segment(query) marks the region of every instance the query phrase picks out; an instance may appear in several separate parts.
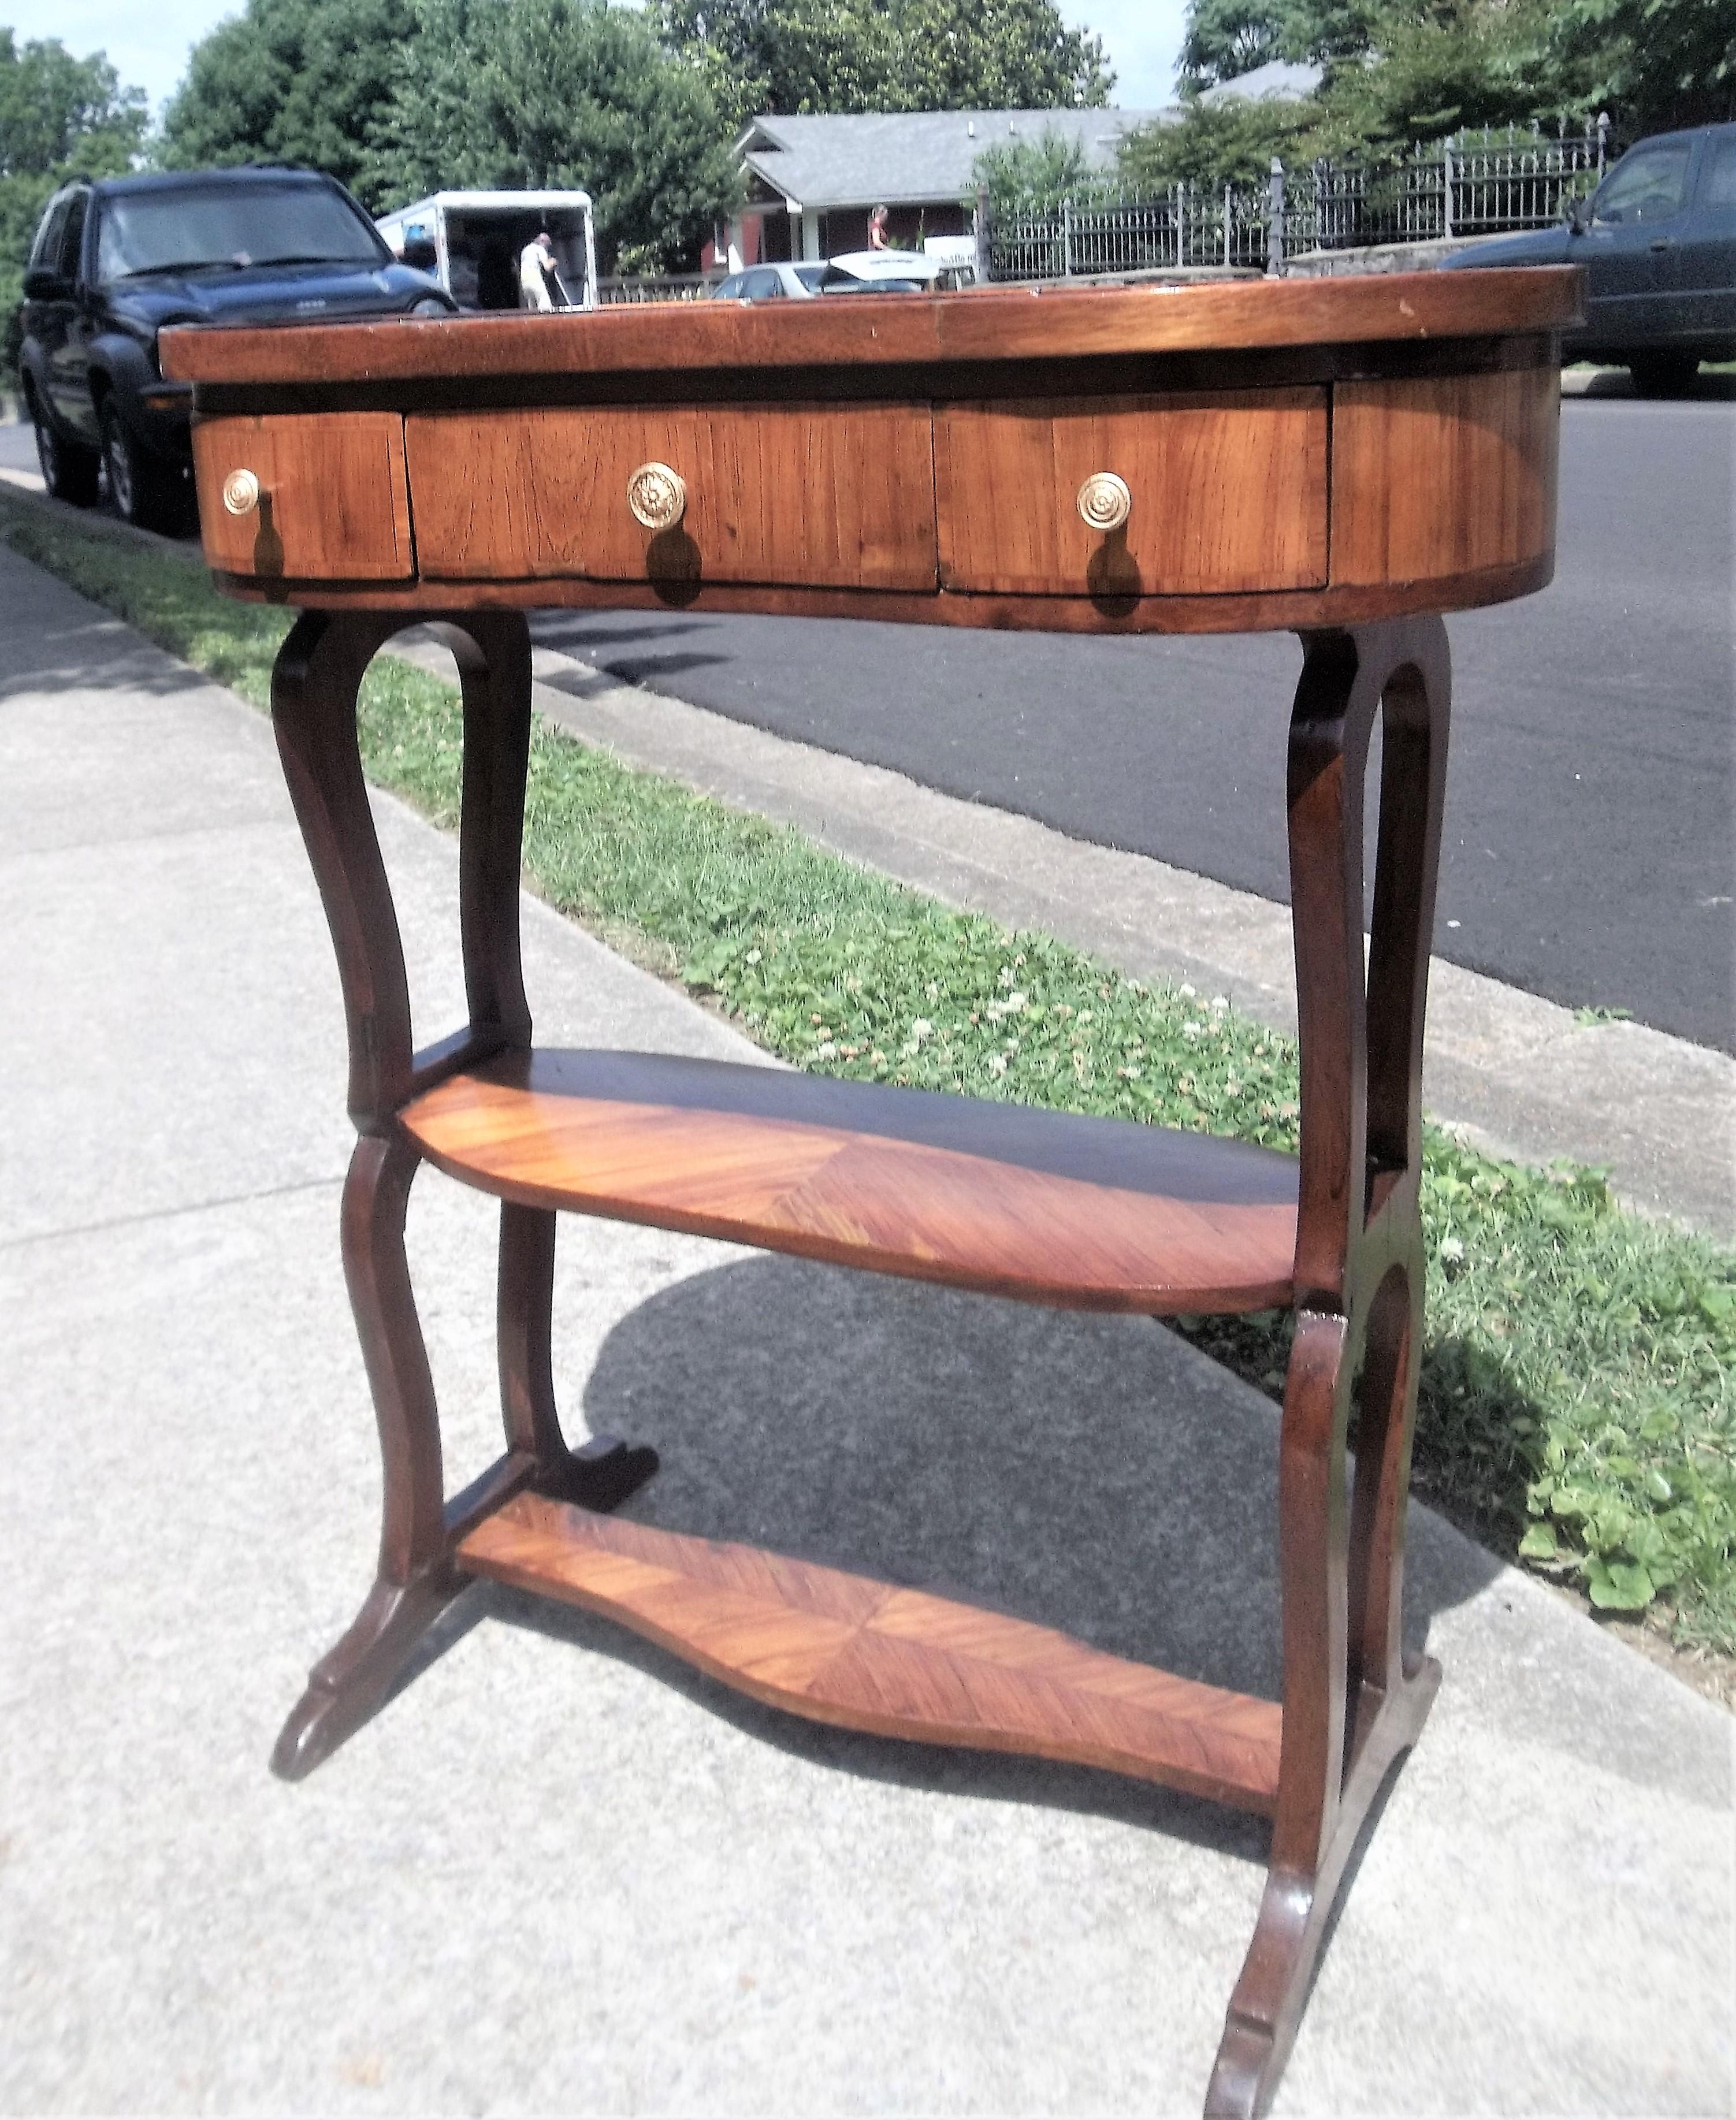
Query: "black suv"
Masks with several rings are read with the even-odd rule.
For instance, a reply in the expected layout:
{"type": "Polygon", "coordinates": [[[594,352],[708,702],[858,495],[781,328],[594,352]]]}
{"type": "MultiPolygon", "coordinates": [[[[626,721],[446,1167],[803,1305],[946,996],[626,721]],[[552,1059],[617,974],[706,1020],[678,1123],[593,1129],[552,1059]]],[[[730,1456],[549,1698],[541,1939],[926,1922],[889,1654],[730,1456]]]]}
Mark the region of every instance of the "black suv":
{"type": "Polygon", "coordinates": [[[1563,357],[1627,365],[1641,395],[1669,395],[1691,384],[1701,361],[1736,359],[1736,123],[1650,137],[1636,144],[1560,227],[1475,244],[1444,261],[1453,268],[1568,263],[1588,267],[1587,322],[1563,337],[1563,357]]]}
{"type": "Polygon", "coordinates": [[[290,167],[254,167],[70,183],[49,202],[35,240],[25,281],[21,379],[49,492],[81,505],[94,501],[105,463],[113,501],[124,518],[147,527],[178,528],[188,514],[192,475],[188,389],[161,382],[156,343],[161,329],[176,323],[303,321],[380,314],[449,314],[456,306],[431,278],[396,261],[357,202],[332,178],[290,167]]]}

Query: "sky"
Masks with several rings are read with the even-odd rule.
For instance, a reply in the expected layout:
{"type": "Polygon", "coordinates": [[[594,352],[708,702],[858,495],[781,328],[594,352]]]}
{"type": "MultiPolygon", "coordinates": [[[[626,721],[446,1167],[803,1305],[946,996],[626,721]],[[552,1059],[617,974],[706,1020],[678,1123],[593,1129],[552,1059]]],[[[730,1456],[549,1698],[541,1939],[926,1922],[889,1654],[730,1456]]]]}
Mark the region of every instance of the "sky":
{"type": "MultiPolygon", "coordinates": [[[[191,45],[228,14],[239,10],[230,0],[0,0],[0,26],[11,26],[19,43],[54,36],[80,58],[97,49],[105,50],[124,84],[143,86],[156,113],[179,81],[191,45]]],[[[1070,22],[1091,27],[1103,37],[1119,80],[1110,100],[1126,108],[1157,108],[1173,100],[1173,72],[1182,36],[1184,0],[1061,0],[1062,12],[1070,22]]]]}

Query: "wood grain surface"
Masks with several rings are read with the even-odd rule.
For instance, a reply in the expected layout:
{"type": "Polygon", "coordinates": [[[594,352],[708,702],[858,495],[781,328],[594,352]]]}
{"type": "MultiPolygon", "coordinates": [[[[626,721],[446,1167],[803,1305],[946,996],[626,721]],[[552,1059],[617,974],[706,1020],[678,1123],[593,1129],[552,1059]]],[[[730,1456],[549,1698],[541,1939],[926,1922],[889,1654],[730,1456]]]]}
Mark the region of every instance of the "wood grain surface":
{"type": "Polygon", "coordinates": [[[1552,552],[1555,531],[1559,421],[1559,370],[1547,367],[1504,373],[1338,384],[1333,389],[1331,578],[1335,587],[1413,582],[1546,558],[1552,552]]]}
{"type": "Polygon", "coordinates": [[[1270,1815],[1277,1794],[1282,1713],[1276,1704],[1212,1687],[1096,1651],[1060,1633],[1019,1619],[754,1549],[673,1533],[524,1494],[482,1522],[458,1547],[460,1567],[605,1615],[755,1699],[821,1722],[873,1734],[1082,1764],[1167,1785],[1270,1815]]]}
{"type": "Polygon", "coordinates": [[[1226,593],[1319,587],[1327,580],[1328,397],[1324,388],[1206,396],[1184,396],[944,405],[934,408],[934,459],[942,581],[948,588],[987,593],[1122,596],[1226,593]],[[1132,490],[1132,513],[1124,529],[1108,535],[1088,528],[1077,509],[1081,484],[1099,471],[1117,473],[1132,490]]]}
{"type": "Polygon", "coordinates": [[[464,581],[578,575],[607,580],[698,579],[932,591],[937,580],[930,416],[927,405],[775,406],[565,409],[415,415],[405,425],[421,569],[425,577],[464,581]],[[626,496],[633,471],[650,460],[668,464],[686,482],[687,509],[677,529],[654,537],[632,517],[626,496]]]}
{"type": "Polygon", "coordinates": [[[1232,1141],[1137,1125],[763,1069],[635,1053],[514,1053],[448,1079],[404,1107],[399,1122],[421,1151],[449,1174],[511,1201],[652,1224],[857,1267],[1063,1306],[1156,1313],[1271,1309],[1290,1301],[1295,1239],[1296,1167],[1289,1158],[1232,1141]]]}
{"type": "MultiPolygon", "coordinates": [[[[471,583],[431,581],[396,585],[308,580],[293,584],[295,602],[302,607],[334,612],[353,610],[441,612],[472,610],[565,608],[753,612],[1008,630],[1107,635],[1199,634],[1338,629],[1411,614],[1461,611],[1521,597],[1548,586],[1553,572],[1553,550],[1521,563],[1421,581],[1328,587],[1316,590],[1129,597],[1110,595],[1042,596],[879,591],[705,582],[679,585],[663,579],[609,583],[570,576],[471,583]]],[[[220,570],[216,582],[224,593],[244,601],[281,600],[281,589],[220,570]]]]}
{"type": "Polygon", "coordinates": [[[404,581],[416,574],[401,417],[391,412],[358,412],[286,418],[240,416],[197,421],[192,435],[204,554],[213,568],[268,580],[323,574],[366,582],[404,581]],[[253,472],[262,491],[258,508],[245,516],[230,514],[221,499],[225,479],[240,468],[253,472]]]}
{"type": "Polygon", "coordinates": [[[1123,289],[992,287],[954,295],[840,298],[758,305],[710,302],[570,313],[166,331],[160,342],[165,378],[197,382],[374,383],[417,378],[701,369],[1107,356],[1119,354],[1310,345],[1330,342],[1428,341],[1553,330],[1583,319],[1584,275],[1575,267],[1554,267],[1123,289]]]}

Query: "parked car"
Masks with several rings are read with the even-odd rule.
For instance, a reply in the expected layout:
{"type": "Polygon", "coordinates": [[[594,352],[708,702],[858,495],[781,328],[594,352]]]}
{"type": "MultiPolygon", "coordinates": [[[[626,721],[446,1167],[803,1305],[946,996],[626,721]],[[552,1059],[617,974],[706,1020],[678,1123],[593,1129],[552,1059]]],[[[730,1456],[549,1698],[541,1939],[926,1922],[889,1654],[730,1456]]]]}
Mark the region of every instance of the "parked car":
{"type": "Polygon", "coordinates": [[[1443,261],[1449,268],[1575,263],[1589,269],[1586,325],[1563,337],[1564,357],[1627,365],[1641,394],[1667,394],[1691,384],[1700,361],[1736,360],[1736,123],[1653,136],[1634,145],[1561,227],[1478,243],[1443,261]]]}
{"type": "Polygon", "coordinates": [[[35,239],[25,279],[21,376],[45,483],[54,495],[83,506],[95,500],[105,467],[114,504],[126,519],[149,527],[176,528],[187,516],[192,487],[188,389],[161,382],[156,335],[174,323],[290,322],[387,314],[448,315],[457,305],[426,275],[396,262],[359,204],[332,178],[289,167],[249,168],[69,183],[50,200],[35,239]]]}
{"type": "Polygon", "coordinates": [[[730,274],[714,288],[710,299],[722,300],[740,300],[755,303],[784,299],[811,299],[817,295],[828,268],[823,262],[761,265],[730,274]]]}
{"type": "Polygon", "coordinates": [[[864,251],[829,260],[759,265],[728,276],[714,290],[712,299],[760,302],[787,298],[801,299],[848,293],[924,291],[948,268],[920,253],[887,250],[864,251]]]}
{"type": "Polygon", "coordinates": [[[845,254],[831,259],[821,291],[826,294],[849,294],[868,292],[921,292],[929,291],[942,274],[942,264],[924,253],[886,249],[845,254]]]}

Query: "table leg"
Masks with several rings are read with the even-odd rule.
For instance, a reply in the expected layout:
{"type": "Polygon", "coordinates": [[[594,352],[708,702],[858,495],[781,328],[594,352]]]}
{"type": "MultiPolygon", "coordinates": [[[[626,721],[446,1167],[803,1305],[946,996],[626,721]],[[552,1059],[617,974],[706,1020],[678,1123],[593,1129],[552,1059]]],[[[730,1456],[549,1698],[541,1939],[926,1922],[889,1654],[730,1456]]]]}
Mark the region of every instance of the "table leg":
{"type": "Polygon", "coordinates": [[[1400,1631],[1403,1524],[1421,1346],[1423,1260],[1419,1206],[1422,1043],[1445,766],[1450,672],[1443,625],[1431,617],[1308,638],[1290,734],[1289,807],[1302,1086],[1296,1328],[1287,1378],[1280,1439],[1280,1545],[1284,1678],[1280,1783],[1267,1887],[1210,2083],[1206,2113],[1246,2119],[1267,2109],[1293,2040],[1343,1874],[1389,1770],[1419,1732],[1440,1676],[1431,1659],[1403,1662],[1400,1631]],[[1364,973],[1362,785],[1375,713],[1385,712],[1373,937],[1364,973]],[[1353,1396],[1361,1420],[1354,1503],[1347,1500],[1347,1435],[1353,1396]]]}
{"type": "Polygon", "coordinates": [[[407,1199],[421,1156],[395,1121],[398,1110],[431,1071],[530,1042],[519,951],[519,859],[530,722],[530,642],[522,614],[477,611],[439,622],[458,663],[466,729],[460,851],[460,927],[470,1025],[435,1059],[412,1053],[407,981],[392,895],[371,815],[357,742],[356,698],[369,660],[409,615],[304,613],[282,648],[273,676],[272,714],[282,760],[336,947],[350,1041],[350,1109],[359,1132],[342,1200],[345,1272],[375,1406],[383,1457],[384,1516],[377,1578],[354,1624],[314,1671],[273,1751],[273,1769],[288,1779],[305,1777],[376,1710],[398,1681],[430,1625],[468,1580],[453,1555],[478,1511],[525,1485],[598,1510],[612,1507],[657,1469],[655,1454],[600,1437],[576,1453],[566,1449],[556,1411],[549,1346],[555,1216],[508,1204],[502,1211],[498,1325],[508,1458],[449,1507],[444,1499],[439,1416],[403,1246],[407,1199]]]}
{"type": "Polygon", "coordinates": [[[554,1211],[505,1202],[501,1210],[498,1300],[498,1343],[503,1415],[510,1451],[533,1456],[537,1469],[532,1483],[538,1494],[596,1510],[612,1509],[656,1473],[659,1462],[655,1450],[599,1434],[575,1452],[565,1442],[556,1403],[551,1351],[552,1292],[557,1218],[554,1211]]]}
{"type": "Polygon", "coordinates": [[[311,1674],[308,1687],[279,1736],[271,1764],[286,1780],[304,1778],[379,1707],[429,1625],[463,1584],[448,1564],[440,1431],[432,1381],[412,1289],[403,1240],[408,1192],[421,1158],[407,1143],[365,1134],[356,1143],[344,1191],[342,1226],[346,1277],[375,1407],[384,1475],[382,1532],[376,1582],[351,1627],[311,1674]]]}

